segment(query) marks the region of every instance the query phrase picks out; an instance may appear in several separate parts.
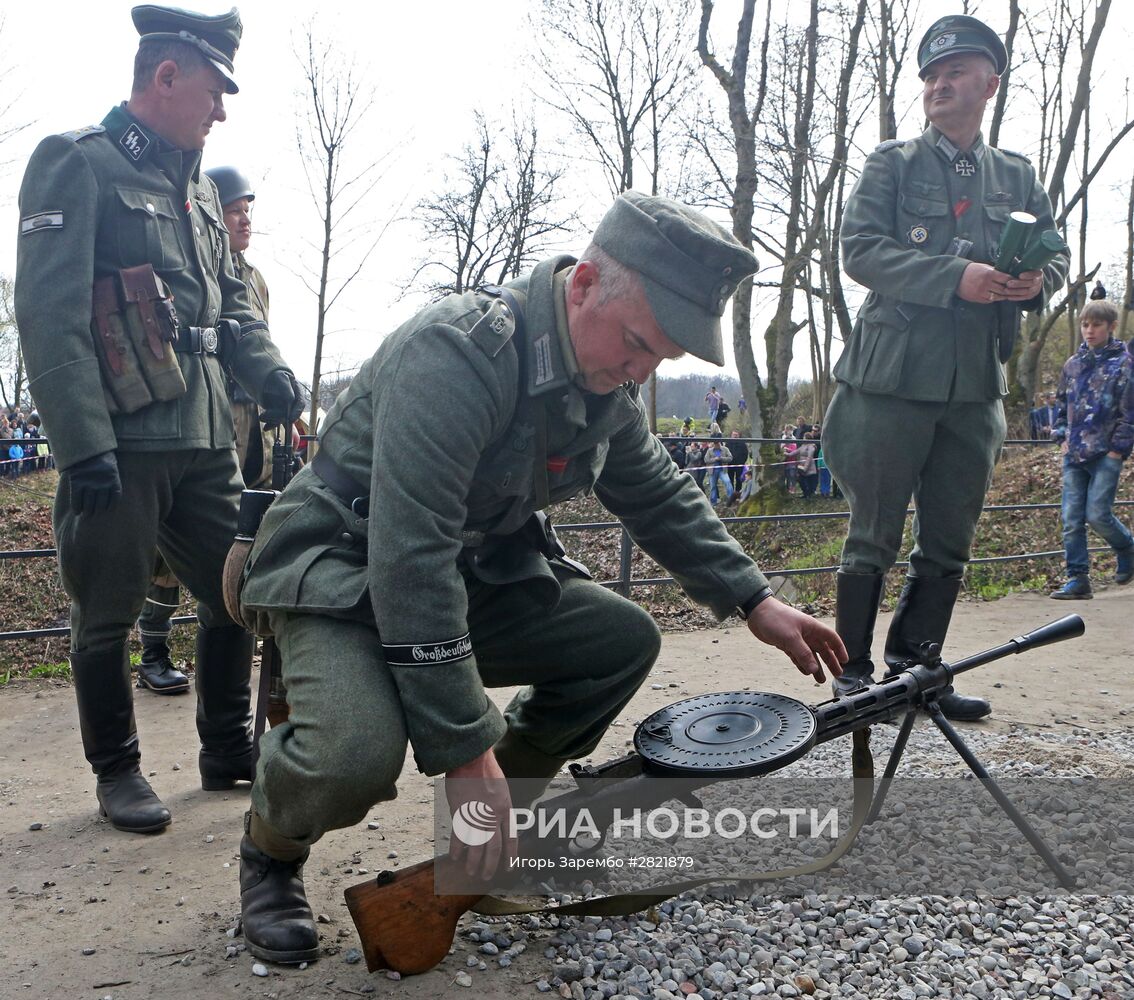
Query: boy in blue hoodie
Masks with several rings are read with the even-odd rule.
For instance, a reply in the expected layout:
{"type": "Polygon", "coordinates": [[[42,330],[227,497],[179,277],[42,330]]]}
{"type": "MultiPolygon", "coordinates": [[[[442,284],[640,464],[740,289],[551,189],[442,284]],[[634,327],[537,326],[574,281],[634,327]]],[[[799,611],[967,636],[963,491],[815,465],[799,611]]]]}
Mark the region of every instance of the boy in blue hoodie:
{"type": "Polygon", "coordinates": [[[1119,310],[1107,300],[1091,300],[1080,313],[1081,347],[1064,365],[1057,394],[1058,411],[1051,438],[1062,442],[1063,465],[1062,522],[1068,581],[1049,596],[1060,600],[1092,598],[1086,528],[1088,524],[1117,552],[1116,584],[1127,584],[1134,578],[1134,536],[1115,516],[1112,509],[1121,469],[1134,444],[1134,361],[1123,342],[1114,338],[1119,310]]]}

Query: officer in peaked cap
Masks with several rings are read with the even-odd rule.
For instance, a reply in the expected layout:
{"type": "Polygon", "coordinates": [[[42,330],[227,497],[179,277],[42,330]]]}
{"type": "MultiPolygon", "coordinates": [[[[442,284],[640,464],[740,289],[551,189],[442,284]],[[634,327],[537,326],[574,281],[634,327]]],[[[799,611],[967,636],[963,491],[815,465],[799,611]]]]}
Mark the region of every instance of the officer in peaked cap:
{"type": "MultiPolygon", "coordinates": [[[[240,859],[244,937],[254,956],[298,963],[318,955],[318,938],[305,899],[300,867],[323,832],[356,823],[376,802],[391,798],[409,745],[421,772],[461,779],[503,819],[511,801],[530,801],[567,760],[588,755],[649,671],[661,647],[657,626],[638,606],[593,582],[585,568],[565,556],[543,512],[548,505],[592,490],[642,547],[672,572],[690,596],[723,617],[740,612],[755,636],[784,650],[805,675],[838,674],[842,649],[833,630],[774,599],[760,570],[731,538],[690,476],[682,476],[649,427],[638,389],[663,359],[688,354],[721,363],[721,312],[739,283],[757,268],[751,253],[701,213],[667,199],[626,192],[604,216],[582,258],[555,256],[512,284],[446,297],[389,335],[327,414],[317,455],[268,511],[246,564],[242,597],[245,614],[266,614],[283,656],[291,719],[265,735],[240,859]],[[501,714],[485,694],[485,687],[528,684],[501,714]],[[507,791],[502,777],[529,780],[507,791]],[[414,427],[414,448],[405,447],[405,428],[414,427]]],[[[465,857],[466,870],[489,873],[510,845],[499,826],[490,842],[465,857]]]]}
{"type": "MultiPolygon", "coordinates": [[[[217,18],[148,4],[132,10],[139,39],[129,99],[113,108],[100,124],[44,139],[32,155],[21,186],[15,305],[30,381],[61,472],[54,515],[61,578],[71,600],[71,663],[85,754],[95,773],[99,808],[117,829],[155,833],[169,824],[171,815],[140,771],[140,746],[134,718],[127,644],[130,628],[142,608],[158,551],[199,603],[195,664],[201,784],[208,791],[251,779],[250,698],[252,637],[229,617],[224,606],[220,576],[235,529],[241,486],[225,384],[229,373],[280,423],[292,421],[303,405],[297,385],[235,272],[215,188],[200,172],[201,151],[214,124],[225,121],[224,94],[237,92],[231,75],[242,28],[236,10],[217,18]],[[165,319],[165,333],[134,349],[123,329],[153,330],[165,319]]],[[[184,676],[165,677],[173,689],[187,689],[184,676]]]]}
{"type": "Polygon", "coordinates": [[[243,27],[237,8],[233,8],[226,14],[209,16],[178,8],[155,5],[138,5],[131,10],[131,17],[139,34],[141,44],[160,42],[181,42],[196,47],[225,78],[227,94],[236,94],[239,90],[234,77],[234,58],[240,42],[243,27]]]}
{"type": "Polygon", "coordinates": [[[975,53],[987,56],[994,66],[997,75],[1002,75],[1007,66],[1007,53],[1001,38],[980,20],[967,15],[950,15],[938,20],[924,34],[918,47],[919,76],[924,79],[930,65],[943,57],[965,53],[975,53]]]}
{"type": "MultiPolygon", "coordinates": [[[[985,145],[980,130],[986,105],[998,89],[1008,56],[998,35],[975,18],[956,14],[935,21],[917,47],[928,129],[916,139],[886,141],[869,156],[846,206],[840,238],[845,271],[869,291],[835,371],[838,386],[823,423],[824,458],[849,501],[852,516],[837,578],[837,627],[851,657],[835,691],[846,694],[873,679],[872,640],[886,573],[896,561],[911,495],[918,512],[908,575],[888,631],[883,654],[888,668],[915,657],[922,642],[944,643],[991,472],[1005,434],[1003,363],[1011,354],[1022,310],[1039,311],[1065,279],[1069,258],[1060,256],[1043,269],[1014,276],[995,269],[1000,236],[1011,212],[1024,211],[1036,217],[1036,232],[1054,228],[1051,206],[1031,164],[1021,155],[985,145]]],[[[991,712],[988,701],[950,691],[939,700],[945,716],[973,721],[991,712]]]]}

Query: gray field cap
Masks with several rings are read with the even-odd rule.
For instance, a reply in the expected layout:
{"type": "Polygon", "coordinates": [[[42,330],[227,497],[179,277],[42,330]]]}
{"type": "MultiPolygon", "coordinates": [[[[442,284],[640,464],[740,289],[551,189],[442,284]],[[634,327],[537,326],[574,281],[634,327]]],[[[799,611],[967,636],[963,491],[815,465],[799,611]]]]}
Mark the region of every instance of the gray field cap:
{"type": "Polygon", "coordinates": [[[239,89],[234,78],[234,59],[242,34],[242,24],[237,8],[233,7],[228,13],[220,15],[205,15],[179,8],[148,4],[134,7],[131,12],[132,20],[140,36],[140,43],[163,41],[180,41],[197,49],[226,79],[226,93],[235,94],[239,89]]]}
{"type": "Polygon", "coordinates": [[[699,211],[666,198],[646,195],[631,190],[621,194],[599,223],[592,240],[617,261],[641,275],[647,298],[658,324],[669,339],[692,355],[720,366],[725,364],[720,319],[739,282],[757,270],[757,259],[726,230],[699,211]]]}
{"type": "Polygon", "coordinates": [[[1001,39],[993,30],[977,18],[966,15],[950,15],[937,20],[924,34],[918,48],[919,76],[924,79],[926,69],[933,63],[942,58],[963,53],[977,53],[985,56],[993,62],[997,74],[1003,74],[1007,64],[1007,52],[1001,39]]]}

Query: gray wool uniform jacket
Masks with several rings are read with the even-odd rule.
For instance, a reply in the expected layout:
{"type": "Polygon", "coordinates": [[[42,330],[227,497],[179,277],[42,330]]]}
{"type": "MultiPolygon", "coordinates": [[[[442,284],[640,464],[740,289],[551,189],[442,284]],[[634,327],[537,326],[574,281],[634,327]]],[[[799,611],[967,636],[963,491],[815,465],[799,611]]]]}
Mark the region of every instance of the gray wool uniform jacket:
{"type": "Polygon", "coordinates": [[[524,528],[537,508],[537,478],[545,475],[550,503],[592,490],[646,552],[671,571],[688,594],[723,617],[767,586],[765,576],[726,531],[697,485],[679,471],[650,429],[636,386],[629,383],[604,396],[585,393],[571,381],[573,358],[566,355],[563,275],[574,259],[560,256],[539,264],[531,275],[509,286],[524,315],[519,328],[502,300],[478,291],[450,296],[420,312],[388,337],[332,407],[319,434],[320,448],[368,494],[368,518],[359,517],[308,465],[295,478],[264,518],[246,566],[241,602],[248,608],[329,615],[373,622],[401,695],[413,750],[426,774],[446,769],[445,747],[493,712],[481,684],[467,624],[467,581],[528,582],[552,608],[560,589],[546,557],[534,549],[524,528]],[[547,449],[539,448],[541,422],[547,449]]]}
{"type": "Polygon", "coordinates": [[[99,125],[43,139],[33,154],[21,185],[15,307],[31,391],[43,419],[60,469],[114,449],[141,451],[231,448],[234,433],[220,357],[206,354],[177,354],[187,390],[180,398],[150,404],[130,414],[111,413],[106,405],[91,327],[93,282],[118,270],[149,263],[170,288],[181,326],[213,327],[222,316],[240,323],[240,336],[226,361],[234,377],[257,400],[268,374],[286,367],[233,269],[215,185],[199,171],[201,152],[177,150],[133,119],[124,106],[116,106],[99,125]]]}
{"type": "MultiPolygon", "coordinates": [[[[1007,387],[998,352],[1001,344],[1010,345],[1019,327],[1021,306],[1009,303],[978,304],[961,300],[955,292],[969,262],[995,263],[1002,231],[1012,211],[1024,210],[1036,216],[1035,233],[1054,228],[1051,205],[1030,162],[1022,155],[986,146],[979,137],[968,155],[958,150],[932,125],[918,139],[886,141],[870,154],[846,205],[840,236],[845,273],[869,290],[843,354],[833,370],[837,379],[863,391],[922,401],[986,401],[1002,397],[1007,387]],[[965,257],[957,254],[957,239],[972,243],[965,257]]],[[[1063,254],[1045,267],[1043,291],[1021,308],[1038,311],[1066,279],[1070,258],[1063,254]]]]}

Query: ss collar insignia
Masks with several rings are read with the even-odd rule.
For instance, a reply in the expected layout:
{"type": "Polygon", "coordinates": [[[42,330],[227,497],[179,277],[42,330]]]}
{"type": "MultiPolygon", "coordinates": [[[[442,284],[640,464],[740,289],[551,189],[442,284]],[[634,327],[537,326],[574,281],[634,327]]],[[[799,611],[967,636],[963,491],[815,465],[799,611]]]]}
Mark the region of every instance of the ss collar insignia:
{"type": "Polygon", "coordinates": [[[136,162],[143,156],[151,143],[149,136],[135,123],[131,124],[119,139],[119,143],[132,160],[136,162]]]}

